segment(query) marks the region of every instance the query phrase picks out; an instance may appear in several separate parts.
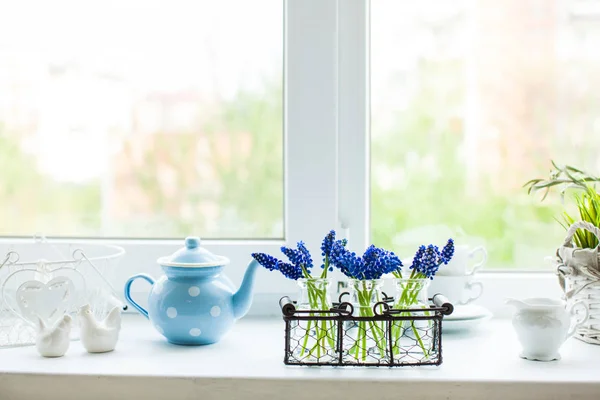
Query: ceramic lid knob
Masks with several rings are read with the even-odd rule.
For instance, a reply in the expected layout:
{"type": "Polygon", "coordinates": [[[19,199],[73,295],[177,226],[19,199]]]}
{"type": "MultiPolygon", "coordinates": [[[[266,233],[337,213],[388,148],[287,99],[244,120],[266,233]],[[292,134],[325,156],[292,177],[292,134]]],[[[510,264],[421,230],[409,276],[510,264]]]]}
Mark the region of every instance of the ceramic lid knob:
{"type": "Polygon", "coordinates": [[[185,246],[179,249],[171,255],[169,256],[162,257],[157,260],[160,265],[166,266],[189,267],[201,267],[222,266],[230,263],[227,257],[216,255],[201,246],[201,239],[196,236],[188,236],[185,240],[185,246]]]}
{"type": "Polygon", "coordinates": [[[199,237],[187,237],[185,240],[185,245],[187,249],[194,249],[200,247],[200,245],[201,241],[199,237]]]}

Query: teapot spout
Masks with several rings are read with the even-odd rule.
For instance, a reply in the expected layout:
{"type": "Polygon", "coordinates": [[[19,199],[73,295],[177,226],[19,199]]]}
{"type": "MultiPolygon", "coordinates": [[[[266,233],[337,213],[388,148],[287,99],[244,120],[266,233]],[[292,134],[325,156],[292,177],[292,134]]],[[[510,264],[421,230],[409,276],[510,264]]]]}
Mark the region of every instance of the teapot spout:
{"type": "Polygon", "coordinates": [[[234,318],[237,319],[242,318],[249,311],[252,301],[255,272],[260,263],[253,259],[249,264],[246,271],[241,285],[238,290],[233,296],[232,301],[234,318]]]}

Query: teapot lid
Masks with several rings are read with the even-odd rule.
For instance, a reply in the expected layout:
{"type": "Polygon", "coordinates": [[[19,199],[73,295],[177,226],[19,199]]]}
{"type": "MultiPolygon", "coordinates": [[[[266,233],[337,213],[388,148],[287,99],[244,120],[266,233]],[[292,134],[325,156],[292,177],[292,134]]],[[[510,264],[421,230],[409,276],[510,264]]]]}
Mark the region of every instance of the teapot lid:
{"type": "Polygon", "coordinates": [[[158,264],[163,266],[196,268],[203,267],[223,266],[229,263],[229,259],[227,257],[216,255],[204,248],[200,247],[201,241],[199,237],[187,237],[185,240],[185,247],[182,247],[171,255],[162,257],[157,260],[158,264]]]}

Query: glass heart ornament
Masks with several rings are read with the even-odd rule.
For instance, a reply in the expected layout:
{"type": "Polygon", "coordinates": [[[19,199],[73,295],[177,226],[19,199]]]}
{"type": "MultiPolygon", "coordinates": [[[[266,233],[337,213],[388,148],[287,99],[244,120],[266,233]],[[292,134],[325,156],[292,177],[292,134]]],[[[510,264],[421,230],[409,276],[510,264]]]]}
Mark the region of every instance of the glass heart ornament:
{"type": "Polygon", "coordinates": [[[66,314],[70,314],[74,312],[77,306],[81,306],[82,297],[85,292],[85,279],[77,270],[69,268],[58,268],[49,273],[40,273],[40,269],[32,270],[24,269],[16,271],[7,277],[2,286],[2,298],[5,304],[10,311],[30,324],[36,326],[39,317],[46,324],[54,324],[66,314]]]}
{"type": "Polygon", "coordinates": [[[20,312],[21,317],[33,323],[37,321],[36,316],[49,323],[56,321],[61,318],[70,311],[74,305],[74,300],[76,296],[74,283],[71,279],[65,276],[60,276],[52,279],[46,283],[36,280],[26,281],[18,287],[16,294],[17,306],[20,312]]]}

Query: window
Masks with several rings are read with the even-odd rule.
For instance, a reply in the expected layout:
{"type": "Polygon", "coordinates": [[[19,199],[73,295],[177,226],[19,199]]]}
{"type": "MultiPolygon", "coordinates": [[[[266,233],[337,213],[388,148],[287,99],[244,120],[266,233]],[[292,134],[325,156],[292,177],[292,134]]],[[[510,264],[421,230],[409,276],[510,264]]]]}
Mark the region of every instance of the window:
{"type": "MultiPolygon", "coordinates": [[[[479,1],[337,0],[115,1],[81,2],[54,0],[50,2],[1,2],[0,19],[0,177],[6,182],[0,190],[0,234],[6,237],[29,236],[36,232],[71,239],[87,238],[119,243],[127,250],[115,287],[135,272],[161,273],[154,260],[177,249],[185,235],[198,234],[211,251],[231,257],[228,275],[238,283],[253,251],[278,253],[280,245],[306,239],[315,255],[320,238],[331,228],[341,230],[358,252],[372,241],[410,257],[415,245],[459,235],[471,244],[486,243],[492,268],[538,269],[562,238],[562,230],[552,219],[561,205],[528,196],[521,187],[526,180],[545,174],[551,158],[594,169],[599,148],[594,104],[596,58],[589,48],[598,27],[591,7],[577,8],[577,1],[530,2],[522,13],[516,2],[479,1]]],[[[295,285],[265,272],[257,282],[258,294],[289,293],[295,285]]]]}
{"type": "MultiPolygon", "coordinates": [[[[161,273],[155,260],[181,247],[184,235],[201,235],[205,247],[232,260],[227,272],[232,281],[239,282],[252,251],[277,252],[283,243],[321,236],[336,225],[336,81],[337,10],[335,1],[234,0],[116,1],[77,2],[68,0],[0,2],[0,178],[4,181],[0,193],[0,233],[5,243],[40,233],[60,241],[90,240],[121,245],[127,252],[114,275],[116,288],[135,272],[161,273]]],[[[295,286],[266,273],[257,283],[256,292],[284,292],[295,286]]]]}
{"type": "Polygon", "coordinates": [[[547,177],[551,159],[595,172],[599,170],[600,143],[597,94],[600,83],[594,71],[600,67],[600,58],[592,48],[600,39],[600,2],[568,0],[554,1],[445,1],[371,0],[371,132],[372,136],[371,193],[372,237],[377,244],[402,249],[433,240],[441,243],[450,235],[468,243],[485,245],[489,253],[488,269],[550,269],[543,257],[552,256],[566,232],[555,220],[563,208],[557,195],[540,203],[540,197],[528,196],[522,185],[531,178],[547,177]]]}
{"type": "Polygon", "coordinates": [[[281,0],[169,1],[102,1],[86,2],[59,0],[46,2],[3,2],[0,23],[0,158],[3,164],[0,173],[3,183],[0,234],[27,236],[39,231],[48,236],[147,238],[178,238],[195,231],[207,238],[284,238],[283,125],[283,4],[281,0]]]}

